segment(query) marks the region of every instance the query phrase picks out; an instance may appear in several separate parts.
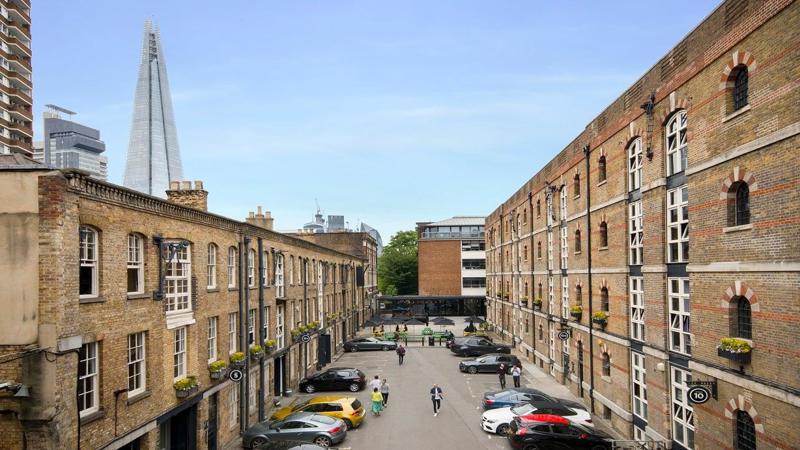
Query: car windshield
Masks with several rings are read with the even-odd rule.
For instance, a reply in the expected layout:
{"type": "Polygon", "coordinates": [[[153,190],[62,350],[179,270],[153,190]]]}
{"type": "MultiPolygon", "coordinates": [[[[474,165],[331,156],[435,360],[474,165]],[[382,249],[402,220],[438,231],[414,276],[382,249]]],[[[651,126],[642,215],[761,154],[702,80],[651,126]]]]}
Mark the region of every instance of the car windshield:
{"type": "Polygon", "coordinates": [[[362,407],[362,406],[361,402],[357,399],[355,399],[351,404],[351,406],[353,410],[357,410],[362,407]]]}
{"type": "Polygon", "coordinates": [[[510,395],[514,393],[514,392],[507,390],[493,394],[495,395],[492,395],[496,398],[504,397],[510,395]]]}
{"type": "Polygon", "coordinates": [[[535,408],[530,404],[523,404],[511,408],[511,412],[516,415],[524,415],[529,413],[535,410],[535,408]]]}
{"type": "Polygon", "coordinates": [[[337,420],[327,416],[314,414],[312,417],[313,421],[327,425],[331,425],[335,423],[336,421],[337,420]]]}
{"type": "Polygon", "coordinates": [[[310,404],[310,400],[307,400],[307,401],[300,403],[292,407],[292,411],[296,411],[305,407],[310,404]]]}

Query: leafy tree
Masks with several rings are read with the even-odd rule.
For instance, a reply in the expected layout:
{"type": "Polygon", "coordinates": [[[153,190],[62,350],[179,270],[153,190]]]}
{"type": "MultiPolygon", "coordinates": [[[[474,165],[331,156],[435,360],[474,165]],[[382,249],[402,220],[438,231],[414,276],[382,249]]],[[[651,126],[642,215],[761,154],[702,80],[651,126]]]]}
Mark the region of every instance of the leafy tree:
{"type": "Polygon", "coordinates": [[[417,294],[418,282],[418,260],[417,233],[413,231],[400,231],[392,237],[388,245],[384,247],[383,253],[378,262],[378,289],[385,295],[410,295],[417,294]]]}

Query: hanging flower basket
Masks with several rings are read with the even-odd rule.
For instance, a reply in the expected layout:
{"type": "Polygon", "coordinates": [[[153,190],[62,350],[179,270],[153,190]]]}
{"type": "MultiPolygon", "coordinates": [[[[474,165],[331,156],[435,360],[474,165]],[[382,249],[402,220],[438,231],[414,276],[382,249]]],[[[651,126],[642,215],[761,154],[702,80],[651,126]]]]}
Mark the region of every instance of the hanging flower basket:
{"type": "Polygon", "coordinates": [[[523,296],[520,300],[522,306],[527,307],[528,305],[528,298],[527,296],[523,296]]]}
{"type": "Polygon", "coordinates": [[[580,321],[582,317],[582,307],[578,305],[574,306],[570,309],[570,316],[574,318],[576,321],[580,321]]]}
{"type": "Polygon", "coordinates": [[[224,378],[227,374],[228,369],[228,365],[225,361],[221,360],[216,360],[209,365],[209,372],[211,380],[219,380],[224,378]]]}
{"type": "Polygon", "coordinates": [[[251,359],[256,360],[263,356],[264,352],[262,346],[255,344],[250,346],[249,351],[251,359]]]}
{"type": "Polygon", "coordinates": [[[276,346],[276,341],[271,339],[267,339],[264,343],[264,349],[266,354],[271,354],[274,350],[276,346]]]}
{"type": "Polygon", "coordinates": [[[533,303],[534,309],[537,311],[541,311],[542,304],[542,300],[539,298],[538,298],[533,301],[533,303]]]}
{"type": "Polygon", "coordinates": [[[230,355],[230,367],[233,369],[239,369],[245,366],[245,356],[243,352],[235,352],[230,355]]]}
{"type": "Polygon", "coordinates": [[[199,386],[197,380],[195,376],[188,376],[190,377],[183,378],[179,380],[174,383],[174,388],[176,392],[176,398],[186,398],[194,394],[199,390],[199,386]]]}
{"type": "Polygon", "coordinates": [[[603,311],[599,311],[592,314],[592,322],[596,324],[600,325],[601,328],[605,328],[607,324],[608,318],[609,316],[607,312],[603,311]]]}
{"type": "Polygon", "coordinates": [[[752,348],[748,342],[744,340],[736,338],[723,338],[717,349],[718,351],[718,356],[722,357],[741,364],[748,364],[751,362],[752,348]]]}

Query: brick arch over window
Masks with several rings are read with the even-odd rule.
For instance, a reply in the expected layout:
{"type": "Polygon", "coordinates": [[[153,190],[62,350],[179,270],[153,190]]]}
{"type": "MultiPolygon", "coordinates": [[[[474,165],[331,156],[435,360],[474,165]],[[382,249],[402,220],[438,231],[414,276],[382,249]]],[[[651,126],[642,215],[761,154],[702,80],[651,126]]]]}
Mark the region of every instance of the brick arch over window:
{"type": "Polygon", "coordinates": [[[738,182],[743,182],[747,184],[751,194],[758,190],[758,183],[753,174],[743,167],[735,166],[733,169],[723,181],[720,191],[720,200],[728,200],[732,195],[735,196],[735,191],[732,192],[731,186],[738,182]]]}
{"type": "Polygon", "coordinates": [[[757,294],[748,286],[740,280],[736,280],[733,284],[726,289],[721,300],[721,306],[724,308],[734,308],[737,306],[733,301],[739,297],[747,299],[751,307],[751,311],[756,312],[760,311],[760,303],[757,294]]]}
{"type": "Polygon", "coordinates": [[[760,433],[764,433],[765,429],[761,418],[758,413],[749,400],[745,399],[743,395],[739,394],[736,398],[731,398],[726,405],[724,413],[725,417],[734,421],[736,420],[736,411],[740,410],[748,413],[753,421],[755,425],[756,432],[760,433]]]}
{"type": "Polygon", "coordinates": [[[630,122],[628,128],[628,138],[625,144],[626,148],[635,139],[645,135],[645,132],[640,128],[639,128],[635,122],[630,122]]]}
{"type": "Polygon", "coordinates": [[[755,59],[749,52],[738,50],[731,54],[731,59],[728,61],[723,70],[720,79],[719,90],[724,91],[724,90],[733,89],[735,81],[735,76],[736,72],[733,70],[738,66],[743,65],[747,67],[748,73],[752,74],[756,69],[758,67],[755,59]]]}
{"type": "Polygon", "coordinates": [[[661,121],[662,125],[666,125],[668,121],[672,116],[675,113],[682,110],[689,110],[689,98],[677,98],[676,92],[672,92],[669,96],[669,102],[666,107],[662,108],[658,116],[660,121],[661,121]]]}

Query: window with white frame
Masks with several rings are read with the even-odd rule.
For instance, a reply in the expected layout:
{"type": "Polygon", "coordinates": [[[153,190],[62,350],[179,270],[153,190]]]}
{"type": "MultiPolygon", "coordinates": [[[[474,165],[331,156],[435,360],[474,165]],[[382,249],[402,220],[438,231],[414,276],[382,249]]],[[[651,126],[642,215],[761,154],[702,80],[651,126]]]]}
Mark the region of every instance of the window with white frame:
{"type": "Polygon", "coordinates": [[[568,256],[569,252],[568,243],[568,230],[566,226],[560,228],[561,253],[560,255],[561,265],[561,269],[568,269],[568,256]]]}
{"type": "Polygon", "coordinates": [[[569,317],[570,310],[569,297],[569,281],[567,275],[562,278],[562,317],[566,318],[569,317]]]}
{"type": "Polygon", "coordinates": [[[548,260],[548,270],[554,270],[554,253],[553,234],[552,230],[547,230],[548,260]]]}
{"type": "Polygon", "coordinates": [[[688,388],[687,383],[691,381],[691,374],[687,371],[671,365],[672,406],[672,422],[673,440],[690,449],[694,448],[694,429],[693,409],[688,400],[687,394],[688,388]]]}
{"type": "Polygon", "coordinates": [[[146,385],[146,372],[145,349],[145,331],[128,335],[128,397],[134,396],[145,391],[146,385]]]}
{"type": "Polygon", "coordinates": [[[175,251],[170,260],[166,265],[165,286],[166,308],[167,312],[191,311],[191,283],[190,278],[191,274],[190,247],[179,246],[175,251]]]}
{"type": "Polygon", "coordinates": [[[645,430],[635,425],[634,426],[634,440],[638,443],[645,443],[648,439],[645,430]]]}
{"type": "Polygon", "coordinates": [[[252,288],[256,287],[256,251],[252,249],[248,251],[248,287],[252,288]]]}
{"type": "Polygon", "coordinates": [[[276,310],[276,339],[277,343],[276,347],[280,349],[284,347],[284,305],[277,305],[276,310]]]}
{"type": "Polygon", "coordinates": [[[629,144],[627,151],[628,157],[628,191],[640,190],[642,178],[642,146],[641,139],[637,138],[629,144]]]}
{"type": "Polygon", "coordinates": [[[667,226],[668,262],[687,262],[689,257],[689,238],[688,215],[688,187],[684,184],[683,186],[667,191],[667,226]]]}
{"type": "Polygon", "coordinates": [[[687,113],[684,109],[673,115],[671,119],[669,120],[665,129],[667,156],[667,177],[681,172],[686,169],[688,158],[687,151],[688,147],[687,128],[687,113]]]}
{"type": "Polygon", "coordinates": [[[645,341],[645,309],[643,287],[643,277],[630,277],[629,282],[630,309],[631,321],[631,338],[640,341],[645,341]]]}
{"type": "Polygon", "coordinates": [[[187,337],[187,327],[179,327],[174,330],[173,373],[174,379],[175,381],[186,377],[187,369],[186,341],[187,337]]]}
{"type": "Polygon", "coordinates": [[[264,318],[262,322],[262,332],[265,341],[269,339],[269,327],[268,327],[270,315],[270,307],[268,306],[264,306],[264,318]]]}
{"type": "Polygon", "coordinates": [[[216,288],[217,284],[216,264],[217,254],[217,247],[214,243],[208,245],[207,268],[207,288],[212,289],[216,288]]]}
{"type": "Polygon", "coordinates": [[[83,344],[79,352],[78,381],[78,408],[80,417],[83,417],[99,410],[99,363],[98,342],[83,344]]]}
{"type": "Polygon", "coordinates": [[[127,273],[127,294],[142,294],[144,291],[144,274],[143,251],[143,240],[141,236],[137,234],[128,234],[128,250],[127,273]]]}
{"type": "Polygon", "coordinates": [[[227,408],[228,412],[229,426],[232,428],[236,426],[238,422],[239,408],[239,385],[233,385],[228,388],[227,408]]]}
{"type": "Polygon", "coordinates": [[[668,294],[670,321],[670,348],[674,351],[686,354],[691,354],[690,315],[690,286],[688,278],[668,278],[668,294]]]}
{"type": "Polygon", "coordinates": [[[237,335],[238,313],[228,313],[228,333],[229,355],[237,351],[238,347],[237,343],[238,343],[237,335]]]}
{"type": "Polygon", "coordinates": [[[548,278],[548,305],[549,309],[548,310],[549,314],[554,314],[556,310],[555,307],[554,284],[554,279],[551,275],[548,278]]]}
{"type": "Polygon", "coordinates": [[[250,377],[248,377],[248,391],[249,403],[248,401],[249,408],[249,412],[252,413],[255,411],[258,404],[256,396],[257,382],[258,378],[253,371],[250,377]]]}
{"type": "Polygon", "coordinates": [[[285,296],[284,275],[283,268],[284,260],[284,256],[281,254],[275,254],[275,276],[276,298],[282,298],[285,296]]]}
{"type": "Polygon", "coordinates": [[[79,294],[81,298],[98,297],[98,235],[97,231],[87,226],[80,226],[80,264],[79,287],[79,294]]]}
{"type": "Polygon", "coordinates": [[[217,345],[218,323],[218,316],[208,318],[208,324],[207,329],[208,333],[207,342],[208,362],[209,364],[217,360],[217,345]]]}
{"type": "Polygon", "coordinates": [[[560,220],[564,221],[567,220],[567,189],[566,185],[561,187],[560,194],[560,220]]]}
{"type": "Polygon", "coordinates": [[[630,203],[628,207],[629,211],[629,265],[639,265],[643,264],[643,225],[642,200],[630,203]]]}
{"type": "Polygon", "coordinates": [[[293,255],[290,255],[289,261],[288,272],[288,281],[289,285],[294,285],[295,281],[295,259],[293,255]]]}
{"type": "Polygon", "coordinates": [[[262,277],[263,281],[262,282],[263,286],[269,286],[269,276],[268,269],[269,265],[268,252],[263,250],[262,259],[262,264],[261,269],[262,277]]]}
{"type": "Polygon", "coordinates": [[[256,333],[255,334],[256,326],[256,309],[250,309],[248,312],[247,332],[248,334],[248,345],[252,345],[255,343],[256,333]]]}
{"type": "Polygon", "coordinates": [[[236,286],[236,256],[237,250],[233,247],[229,247],[228,252],[227,270],[228,280],[228,287],[232,288],[236,286]]]}
{"type": "Polygon", "coordinates": [[[635,415],[646,421],[648,418],[648,414],[647,410],[648,406],[647,397],[646,374],[645,357],[642,353],[631,352],[632,362],[632,373],[631,371],[632,381],[633,411],[635,415]]]}

